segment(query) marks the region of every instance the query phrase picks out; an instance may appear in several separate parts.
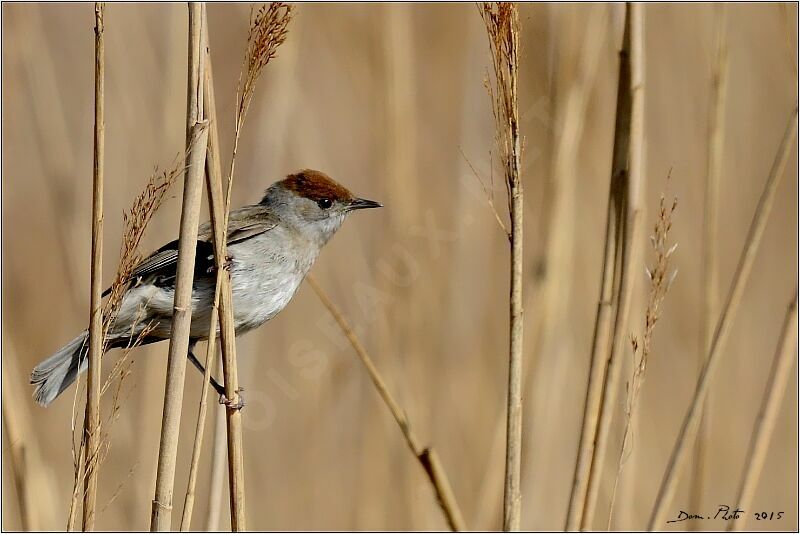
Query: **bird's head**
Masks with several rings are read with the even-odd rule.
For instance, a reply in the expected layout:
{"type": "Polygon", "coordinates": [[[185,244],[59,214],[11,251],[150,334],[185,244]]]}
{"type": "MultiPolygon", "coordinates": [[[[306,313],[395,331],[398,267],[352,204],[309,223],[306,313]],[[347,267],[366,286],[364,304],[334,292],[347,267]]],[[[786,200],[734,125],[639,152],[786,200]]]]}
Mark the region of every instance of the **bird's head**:
{"type": "Polygon", "coordinates": [[[383,207],[379,202],[356,197],[347,189],[320,171],[306,169],[293,174],[269,187],[260,203],[271,208],[279,217],[322,245],[337,231],[348,214],[356,210],[383,207]]]}

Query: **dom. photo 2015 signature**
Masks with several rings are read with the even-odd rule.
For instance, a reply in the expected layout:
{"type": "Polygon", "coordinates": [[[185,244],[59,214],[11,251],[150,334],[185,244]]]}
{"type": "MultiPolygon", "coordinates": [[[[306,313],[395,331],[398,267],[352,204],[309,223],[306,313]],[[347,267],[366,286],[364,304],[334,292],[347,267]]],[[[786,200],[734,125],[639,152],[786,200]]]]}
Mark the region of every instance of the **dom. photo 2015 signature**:
{"type": "Polygon", "coordinates": [[[680,510],[675,518],[667,521],[667,523],[675,523],[684,521],[699,520],[719,520],[724,521],[737,520],[744,517],[749,513],[758,521],[769,521],[782,519],[785,513],[782,511],[761,511],[747,512],[738,508],[732,508],[727,505],[719,505],[717,511],[712,515],[703,515],[680,510]]]}

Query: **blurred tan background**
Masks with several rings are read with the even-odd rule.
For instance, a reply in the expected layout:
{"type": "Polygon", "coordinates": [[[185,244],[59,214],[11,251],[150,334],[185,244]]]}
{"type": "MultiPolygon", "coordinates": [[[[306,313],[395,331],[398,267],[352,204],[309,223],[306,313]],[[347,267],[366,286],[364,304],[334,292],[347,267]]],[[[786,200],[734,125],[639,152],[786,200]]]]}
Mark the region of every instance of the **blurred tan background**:
{"type": "MultiPolygon", "coordinates": [[[[486,36],[474,4],[308,5],[298,5],[286,41],[260,81],[239,150],[233,205],[255,202],[270,183],[302,167],[322,169],[362,196],[381,200],[386,209],[354,215],[323,253],[313,271],[356,328],[424,443],[437,447],[470,529],[499,529],[502,503],[502,446],[507,362],[507,243],[464,156],[488,182],[494,125],[483,81],[490,63],[486,36]]],[[[525,194],[527,298],[545,276],[554,281],[551,301],[526,300],[525,364],[532,374],[525,391],[522,523],[524,529],[562,529],[577,447],[598,291],[613,129],[621,5],[521,5],[523,51],[520,84],[525,194]],[[568,154],[558,231],[561,255],[543,272],[544,226],[551,210],[556,151],[568,154]],[[563,119],[570,92],[587,90],[578,136],[564,140],[563,119]]],[[[72,483],[70,418],[74,387],[47,410],[34,405],[27,382],[30,369],[85,327],[88,319],[93,101],[93,12],[90,4],[3,4],[3,370],[17,391],[11,408],[25,423],[25,438],[41,455],[36,468],[52,483],[34,513],[42,529],[64,529],[72,483]]],[[[310,288],[304,285],[280,317],[239,340],[240,378],[248,403],[243,415],[249,529],[446,529],[425,477],[353,352],[310,288]]],[[[696,380],[702,304],[701,240],[715,15],[710,5],[660,4],[646,6],[646,226],[649,231],[661,192],[680,199],[674,222],[676,281],[666,299],[643,389],[634,447],[615,510],[616,528],[643,528],[696,380]]],[[[183,4],[107,5],[105,280],[112,280],[118,257],[123,214],[156,165],[167,166],[184,144],[187,9],[183,4]]],[[[728,6],[729,81],[719,219],[719,291],[725,296],[761,189],[797,96],[797,5],[739,4],[728,6]]],[[[751,430],[797,271],[797,150],[793,151],[713,390],[710,476],[700,514],[733,502],[751,430]]],[[[109,453],[100,473],[99,529],[148,529],[155,476],[167,343],[137,350],[109,453]]],[[[781,521],[747,523],[753,529],[797,530],[797,382],[791,380],[752,511],[785,512],[781,521]]],[[[236,84],[247,33],[249,6],[210,4],[208,15],[224,156],[231,149],[236,84]]],[[[201,375],[188,367],[173,524],[178,525],[185,491],[201,375]]],[[[177,236],[181,184],[177,183],[144,237],[145,254],[177,236]]],[[[3,455],[3,529],[20,529],[20,512],[8,454],[3,455]]],[[[596,527],[604,527],[622,427],[618,419],[601,490],[596,527]]],[[[201,471],[193,527],[206,528],[210,469],[207,461],[201,471]]],[[[631,317],[631,332],[643,330],[646,279],[642,265],[631,317]]],[[[688,509],[688,476],[684,476],[672,510],[688,509]]],[[[505,188],[495,170],[497,209],[505,210],[505,188]]],[[[228,528],[225,481],[220,528],[228,528]]],[[[211,417],[204,451],[210,454],[214,424],[211,417]]],[[[700,528],[725,528],[722,523],[706,522],[700,528]]]]}

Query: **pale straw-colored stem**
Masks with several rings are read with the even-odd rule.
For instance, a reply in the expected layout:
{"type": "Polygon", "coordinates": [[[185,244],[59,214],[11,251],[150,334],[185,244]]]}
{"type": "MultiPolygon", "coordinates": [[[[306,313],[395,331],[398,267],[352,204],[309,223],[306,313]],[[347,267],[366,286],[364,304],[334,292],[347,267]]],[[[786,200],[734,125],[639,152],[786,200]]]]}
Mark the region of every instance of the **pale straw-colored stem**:
{"type": "MultiPolygon", "coordinates": [[[[725,117],[724,113],[726,100],[728,60],[725,28],[726,24],[726,8],[724,3],[715,4],[716,46],[716,56],[713,67],[710,106],[708,121],[708,145],[702,253],[703,271],[703,304],[698,355],[698,369],[701,371],[711,343],[718,305],[719,295],[718,285],[717,222],[719,187],[721,179],[725,117]]],[[[705,491],[710,450],[709,443],[711,432],[711,410],[709,404],[710,399],[706,399],[703,406],[703,414],[695,446],[694,461],[690,491],[690,510],[701,510],[703,505],[702,499],[705,491]]],[[[691,522],[690,526],[696,529],[700,527],[700,522],[691,522]]]]}
{"type": "Polygon", "coordinates": [[[791,370],[797,355],[798,326],[797,297],[797,288],[795,288],[793,297],[788,307],[762,400],[761,406],[756,419],[753,432],[744,464],[745,465],[735,501],[737,508],[744,511],[738,518],[728,525],[728,531],[743,531],[766,458],[770,442],[789,380],[793,377],[791,370]]]}
{"type": "Polygon", "coordinates": [[[103,200],[104,158],[105,133],[104,106],[105,53],[104,44],[104,3],[96,2],[94,7],[95,23],[95,96],[93,175],[92,214],[90,319],[89,336],[87,390],[87,399],[84,422],[84,438],[86,442],[86,460],[83,502],[83,531],[89,531],[94,529],[96,509],[100,443],[101,439],[100,432],[101,362],[104,350],[102,303],[103,200]]]}
{"type": "Polygon", "coordinates": [[[619,69],[614,140],[600,292],[595,321],[587,390],[577,456],[564,530],[573,531],[578,530],[591,520],[594,504],[590,504],[588,518],[586,512],[591,490],[596,491],[599,464],[593,467],[600,457],[596,450],[596,444],[604,425],[608,425],[608,411],[602,426],[600,422],[601,415],[612,395],[607,388],[619,381],[619,350],[615,350],[627,319],[631,288],[630,262],[635,257],[633,247],[636,240],[639,212],[638,204],[641,161],[643,146],[642,79],[642,22],[641,7],[627,4],[625,8],[622,47],[619,54],[619,69]]]}
{"type": "Polygon", "coordinates": [[[154,499],[152,503],[151,531],[166,531],[171,529],[171,517],[178,444],[192,311],[192,290],[202,192],[203,176],[208,132],[207,123],[203,121],[203,86],[204,66],[202,4],[189,2],[189,71],[187,88],[186,139],[188,163],[186,168],[178,250],[177,271],[165,391],[165,395],[154,499]]]}
{"type": "MultiPolygon", "coordinates": [[[[209,331],[204,374],[188,480],[180,529],[185,532],[191,530],[191,521],[195,499],[195,492],[202,450],[208,404],[208,391],[216,360],[217,344],[218,310],[223,283],[222,279],[231,275],[223,268],[216,271],[215,291],[209,323],[209,331]]],[[[222,235],[223,202],[222,195],[222,183],[216,110],[213,89],[213,79],[210,52],[208,41],[208,32],[204,31],[205,72],[204,79],[204,110],[209,122],[209,131],[206,155],[206,187],[209,201],[212,223],[215,227],[215,235],[222,235]]],[[[224,260],[225,254],[224,236],[214,253],[224,260]]],[[[203,4],[202,14],[204,27],[208,28],[206,8],[203,4]]]]}
{"type": "MultiPolygon", "coordinates": [[[[215,411],[214,432],[211,452],[209,488],[207,499],[207,506],[205,522],[205,530],[209,532],[220,530],[220,520],[222,505],[222,496],[225,485],[225,469],[227,464],[226,443],[226,416],[224,411],[215,411]]],[[[217,364],[221,367],[221,361],[217,364]]]]}
{"type": "Polygon", "coordinates": [[[306,279],[321,301],[331,314],[350,343],[366,369],[376,389],[393,416],[401,431],[408,447],[423,467],[429,479],[440,507],[444,514],[450,528],[454,531],[461,531],[465,530],[464,520],[455,498],[449,481],[438,457],[432,447],[422,447],[413,431],[405,412],[390,393],[383,378],[364,347],[338,308],[318,283],[313,275],[309,274],[306,279]]]}
{"type": "Polygon", "coordinates": [[[628,140],[621,140],[622,147],[615,144],[615,157],[625,158],[626,168],[612,179],[619,180],[619,201],[622,225],[617,248],[619,256],[617,261],[618,285],[613,331],[600,411],[580,530],[591,530],[607,451],[609,445],[611,425],[616,410],[623,359],[629,337],[628,319],[635,276],[640,271],[637,267],[641,227],[641,192],[643,187],[644,129],[644,5],[630,2],[627,6],[627,40],[621,53],[620,78],[617,113],[619,118],[627,123],[628,140]]]}
{"type": "MultiPolygon", "coordinates": [[[[2,397],[2,407],[3,429],[6,441],[3,451],[12,475],[20,516],[20,530],[25,531],[38,531],[52,529],[57,523],[56,512],[61,514],[62,496],[56,494],[57,485],[50,463],[42,457],[36,433],[30,425],[35,419],[30,412],[29,403],[19,401],[26,398],[17,364],[20,360],[20,353],[16,350],[9,332],[4,325],[2,329],[2,397]]],[[[11,503],[10,492],[6,492],[5,497],[11,503]]]]}
{"type": "Polygon", "coordinates": [[[754,214],[734,276],[732,284],[720,317],[717,324],[708,357],[697,384],[693,399],[686,414],[665,471],[649,522],[648,530],[654,530],[663,526],[677,488],[679,477],[689,458],[690,447],[694,442],[702,413],[702,406],[714,375],[719,366],[732,323],[738,310],[773,202],[776,191],[794,144],[794,139],[797,132],[797,109],[795,108],[785,132],[754,214]]]}

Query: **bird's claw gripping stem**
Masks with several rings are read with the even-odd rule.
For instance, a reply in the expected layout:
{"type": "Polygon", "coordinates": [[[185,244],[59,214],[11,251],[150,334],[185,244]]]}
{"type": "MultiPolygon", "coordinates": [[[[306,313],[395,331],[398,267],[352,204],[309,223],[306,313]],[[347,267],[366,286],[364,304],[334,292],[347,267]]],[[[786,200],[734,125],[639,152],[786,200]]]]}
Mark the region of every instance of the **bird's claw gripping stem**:
{"type": "Polygon", "coordinates": [[[220,394],[219,403],[226,406],[228,408],[235,410],[241,410],[245,406],[245,402],[243,397],[241,393],[244,391],[244,387],[240,387],[235,391],[238,397],[238,401],[234,403],[232,400],[228,399],[224,393],[220,394]]]}
{"type": "MultiPolygon", "coordinates": [[[[230,272],[233,265],[233,258],[227,254],[221,268],[229,272],[230,272]]],[[[206,270],[210,274],[216,272],[216,265],[212,265],[206,270]]]]}

